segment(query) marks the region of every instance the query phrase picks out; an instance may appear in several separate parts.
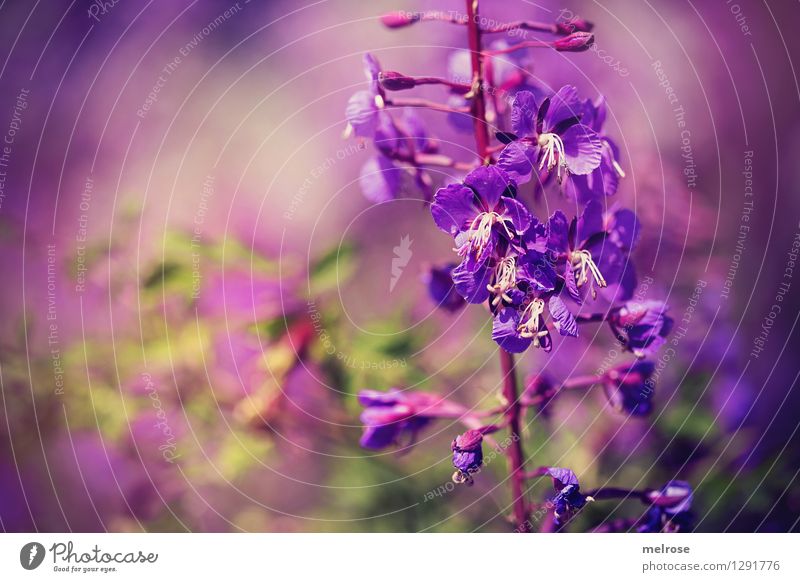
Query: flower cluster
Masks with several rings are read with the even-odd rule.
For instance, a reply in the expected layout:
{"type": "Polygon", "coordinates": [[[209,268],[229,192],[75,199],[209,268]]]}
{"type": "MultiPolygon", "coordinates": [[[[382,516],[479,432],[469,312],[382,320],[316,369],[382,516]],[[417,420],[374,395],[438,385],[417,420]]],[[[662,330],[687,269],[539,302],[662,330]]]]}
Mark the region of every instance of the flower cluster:
{"type": "MultiPolygon", "coordinates": [[[[636,299],[638,279],[631,258],[642,230],[635,212],[608,203],[625,176],[616,142],[606,132],[606,100],[583,99],[571,84],[550,92],[537,83],[530,72],[529,47],[579,52],[593,44],[592,24],[577,18],[568,25],[522,21],[485,28],[477,18],[477,1],[469,0],[464,18],[437,12],[387,14],[381,21],[394,30],[432,19],[468,27],[470,48],[452,53],[445,77],[416,77],[381,68],[374,56],[364,57],[368,88],[353,95],[347,107],[348,133],[373,142],[378,154],[367,162],[360,177],[363,193],[374,203],[398,197],[404,176],[409,175],[423,194],[436,227],[452,238],[455,259],[429,269],[424,278],[430,297],[442,310],[452,314],[471,304],[484,305],[492,320],[492,339],[499,345],[504,377],[500,408],[478,412],[426,393],[363,391],[360,395],[365,427],[361,445],[374,449],[414,442],[419,432],[435,418],[457,419],[469,428],[451,441],[454,482],[470,484],[483,463],[482,441],[500,428],[508,428],[513,444],[508,450],[516,527],[526,530],[530,508],[525,499],[525,480],[547,475],[552,478],[556,493],[551,502],[554,528],[560,529],[594,497],[583,493],[573,470],[548,466],[527,474],[521,440],[521,421],[525,408],[544,409],[563,390],[601,386],[612,409],[622,414],[641,418],[652,412],[654,364],[644,359],[664,344],[673,324],[662,301],[636,299]],[[606,322],[618,342],[637,359],[594,375],[557,382],[544,374],[535,374],[521,395],[516,385],[514,356],[532,347],[551,352],[555,335],[578,338],[580,324],[606,322]],[[460,162],[442,154],[413,107],[443,113],[455,128],[475,133],[476,159],[460,162]],[[522,28],[557,35],[555,41],[499,39],[481,48],[481,36],[522,28]],[[556,208],[549,217],[534,215],[530,201],[550,191],[569,202],[570,214],[556,208]],[[446,103],[393,96],[423,85],[438,85],[450,93],[446,103]],[[457,180],[435,188],[426,167],[450,167],[457,180]],[[485,424],[485,418],[500,414],[502,420],[485,424]],[[402,116],[389,114],[391,108],[402,108],[402,116]],[[585,314],[590,304],[603,306],[585,314]]],[[[686,485],[675,481],[659,491],[633,493],[651,505],[645,525],[655,532],[680,528],[692,494],[675,499],[671,491],[686,485]]]]}
{"type": "MultiPolygon", "coordinates": [[[[580,215],[569,221],[564,213],[558,209],[546,222],[540,222],[519,197],[517,182],[498,164],[476,168],[460,183],[451,184],[438,190],[430,208],[437,228],[453,237],[460,264],[451,271],[454,288],[469,303],[488,303],[494,318],[493,338],[501,348],[513,353],[523,352],[531,345],[549,351],[552,345],[550,324],[560,335],[578,337],[578,325],[570,305],[580,306],[587,298],[596,299],[599,288],[615,287],[614,297],[629,298],[634,293],[636,278],[629,256],[635,242],[639,222],[626,211],[605,214],[601,203],[591,200],[580,215]]],[[[641,337],[644,332],[631,334],[637,344],[654,342],[641,337]]]]}

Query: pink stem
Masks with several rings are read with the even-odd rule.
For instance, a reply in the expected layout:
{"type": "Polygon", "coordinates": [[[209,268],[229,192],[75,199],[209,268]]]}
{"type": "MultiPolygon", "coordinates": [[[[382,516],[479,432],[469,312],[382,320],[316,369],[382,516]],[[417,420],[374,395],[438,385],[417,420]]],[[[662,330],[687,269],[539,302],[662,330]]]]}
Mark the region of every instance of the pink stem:
{"type": "Polygon", "coordinates": [[[516,531],[523,533],[530,532],[531,528],[525,496],[525,474],[524,467],[525,459],[523,451],[520,430],[520,418],[522,409],[518,395],[514,356],[504,350],[500,350],[501,364],[503,376],[503,396],[507,403],[505,415],[511,439],[511,443],[507,450],[510,474],[512,493],[513,512],[516,531]]]}

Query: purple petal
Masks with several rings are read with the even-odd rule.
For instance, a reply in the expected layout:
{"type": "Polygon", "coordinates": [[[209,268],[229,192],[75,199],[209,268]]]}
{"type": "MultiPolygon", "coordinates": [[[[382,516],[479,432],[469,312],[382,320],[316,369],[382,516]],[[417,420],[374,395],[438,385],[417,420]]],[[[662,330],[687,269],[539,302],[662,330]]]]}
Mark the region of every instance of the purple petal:
{"type": "Polygon", "coordinates": [[[512,106],[511,121],[513,130],[518,136],[523,137],[533,136],[536,132],[536,122],[535,118],[539,107],[535,95],[529,91],[519,91],[516,96],[512,106]]]}
{"type": "Polygon", "coordinates": [[[508,188],[516,186],[505,171],[495,166],[481,166],[468,174],[463,182],[475,191],[485,206],[484,210],[488,211],[492,211],[497,207],[501,197],[508,188]]]}
{"type": "Polygon", "coordinates": [[[360,445],[364,448],[375,450],[379,450],[390,446],[395,443],[402,427],[398,423],[384,425],[368,425],[364,427],[364,431],[360,440],[360,445]]]}
{"type": "Polygon", "coordinates": [[[578,337],[578,328],[577,323],[565,304],[558,296],[554,295],[550,299],[548,305],[551,317],[556,328],[562,336],[578,337]]]}
{"type": "Polygon", "coordinates": [[[448,58],[447,68],[448,74],[448,79],[453,82],[469,84],[472,78],[471,56],[469,51],[461,49],[452,52],[448,58]]]}
{"type": "Polygon", "coordinates": [[[420,116],[411,108],[405,108],[403,114],[402,121],[406,128],[408,133],[414,140],[414,146],[416,150],[428,153],[435,151],[434,145],[429,138],[428,130],[420,116]]]}
{"type": "Polygon", "coordinates": [[[561,136],[563,142],[566,162],[570,173],[580,175],[588,174],[600,166],[602,155],[602,142],[597,133],[586,126],[580,124],[576,124],[567,129],[561,136]]]}
{"type": "MultiPolygon", "coordinates": [[[[454,112],[447,113],[447,121],[458,131],[464,133],[472,133],[474,129],[472,116],[466,113],[454,112]]],[[[449,107],[456,109],[468,106],[470,102],[461,95],[453,95],[448,98],[447,103],[449,107]]]]}
{"type": "Polygon", "coordinates": [[[377,127],[378,121],[377,115],[378,111],[374,95],[368,91],[359,91],[352,96],[349,100],[345,110],[345,117],[352,127],[356,136],[364,138],[372,138],[377,127]]]}
{"type": "Polygon", "coordinates": [[[528,281],[535,290],[542,291],[552,291],[555,287],[557,274],[547,256],[535,250],[528,250],[521,258],[519,262],[520,276],[528,281]]]}
{"type": "Polygon", "coordinates": [[[544,132],[550,132],[560,123],[574,117],[580,117],[584,110],[583,104],[578,96],[577,90],[574,86],[566,85],[561,88],[551,97],[550,104],[545,117],[543,128],[544,132]]]}
{"type": "Polygon", "coordinates": [[[397,167],[387,158],[383,156],[376,156],[367,161],[363,167],[359,179],[359,183],[365,197],[375,203],[380,203],[395,199],[399,193],[402,180],[402,169],[397,167]]]}
{"type": "Polygon", "coordinates": [[[530,181],[533,173],[536,171],[536,165],[537,149],[529,143],[516,141],[510,143],[503,149],[498,158],[497,165],[501,168],[518,184],[523,184],[530,181]]]}
{"type": "Polygon", "coordinates": [[[520,337],[517,330],[519,323],[519,315],[515,309],[511,308],[504,308],[493,319],[492,339],[502,348],[511,353],[520,353],[525,351],[531,344],[531,339],[520,337]]]}
{"type": "Polygon", "coordinates": [[[504,197],[503,202],[506,211],[501,215],[505,218],[510,219],[517,234],[522,235],[527,231],[533,221],[533,217],[527,207],[520,201],[516,199],[508,197],[504,197]]]}
{"type": "Polygon", "coordinates": [[[429,270],[426,277],[426,282],[430,296],[437,306],[447,311],[454,312],[466,305],[464,299],[459,293],[454,285],[452,273],[456,265],[450,264],[442,267],[434,267],[429,270]]]}
{"type": "Polygon", "coordinates": [[[471,189],[459,183],[453,183],[437,191],[431,206],[431,212],[435,223],[441,230],[453,236],[468,228],[479,212],[474,202],[474,194],[471,189]]]}
{"type": "Polygon", "coordinates": [[[585,207],[578,221],[577,228],[577,238],[579,243],[583,243],[596,234],[604,231],[603,210],[603,205],[593,199],[585,207]]]}
{"type": "Polygon", "coordinates": [[[566,252],[569,247],[568,239],[569,231],[569,223],[566,217],[562,211],[558,210],[548,219],[548,246],[557,251],[566,252]]]}
{"type": "Polygon", "coordinates": [[[574,472],[568,469],[555,467],[551,467],[546,470],[546,473],[554,480],[554,487],[558,492],[570,485],[580,486],[578,480],[574,472]]]}
{"type": "Polygon", "coordinates": [[[384,406],[391,406],[400,402],[403,398],[402,393],[395,389],[386,392],[374,390],[361,390],[358,394],[358,401],[363,407],[384,406]]]}
{"type": "Polygon", "coordinates": [[[565,287],[569,295],[574,301],[580,305],[583,301],[580,291],[577,286],[574,272],[570,262],[567,260],[565,267],[565,275],[564,273],[565,287]]]}
{"type": "Polygon", "coordinates": [[[609,222],[609,229],[610,238],[613,242],[627,251],[631,250],[635,245],[638,240],[640,232],[640,224],[634,212],[628,209],[622,209],[615,212],[609,222]]]}
{"type": "Polygon", "coordinates": [[[452,275],[453,283],[457,291],[468,303],[479,304],[487,300],[489,296],[489,292],[487,288],[491,277],[491,270],[484,265],[474,269],[469,269],[466,261],[453,270],[452,275]]]}
{"type": "Polygon", "coordinates": [[[363,57],[363,64],[365,75],[369,81],[377,81],[378,78],[381,71],[381,66],[378,60],[370,53],[365,53],[363,57]]]}

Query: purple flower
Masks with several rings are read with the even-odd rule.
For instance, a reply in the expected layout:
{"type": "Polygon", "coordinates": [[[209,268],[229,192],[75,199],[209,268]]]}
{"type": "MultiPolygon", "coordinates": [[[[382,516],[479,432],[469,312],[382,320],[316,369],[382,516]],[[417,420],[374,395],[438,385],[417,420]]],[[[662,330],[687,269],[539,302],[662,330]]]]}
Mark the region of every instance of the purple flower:
{"type": "Polygon", "coordinates": [[[568,194],[573,194],[576,199],[583,202],[608,196],[614,195],[618,188],[620,179],[625,177],[625,173],[618,162],[620,157],[619,150],[614,141],[602,132],[602,128],[605,122],[607,111],[605,99],[601,96],[594,103],[589,100],[584,101],[581,122],[595,131],[599,138],[601,145],[601,160],[599,166],[586,175],[574,175],[567,189],[568,194]]]}
{"type": "Polygon", "coordinates": [[[379,62],[371,54],[367,53],[363,57],[365,73],[369,83],[368,89],[356,92],[349,100],[345,111],[346,118],[355,135],[364,138],[372,138],[378,128],[380,112],[385,108],[385,96],[379,82],[379,77],[381,68],[379,62]]]}
{"type": "Polygon", "coordinates": [[[559,526],[565,523],[579,510],[584,507],[587,501],[592,501],[593,499],[584,495],[580,491],[580,486],[577,478],[573,471],[563,468],[551,467],[546,470],[546,474],[550,476],[553,480],[553,484],[556,494],[552,501],[554,512],[554,518],[555,524],[559,526]]]}
{"type": "Polygon", "coordinates": [[[425,274],[423,279],[427,286],[429,295],[438,307],[450,312],[455,312],[467,305],[465,299],[459,294],[454,285],[452,275],[453,269],[457,266],[453,263],[438,267],[431,267],[425,274]]]}
{"type": "Polygon", "coordinates": [[[491,307],[494,313],[503,305],[519,305],[528,293],[553,291],[557,283],[557,274],[545,255],[534,250],[526,250],[501,245],[496,256],[492,257],[479,268],[471,270],[464,264],[458,266],[453,273],[453,279],[457,290],[468,302],[478,304],[482,303],[491,297],[491,307]]]}
{"type": "Polygon", "coordinates": [[[365,197],[372,202],[379,203],[395,199],[401,190],[403,170],[394,164],[392,160],[382,155],[378,155],[369,159],[362,168],[359,178],[359,184],[365,197]]]}
{"type": "Polygon", "coordinates": [[[521,353],[532,345],[537,348],[541,347],[548,353],[552,348],[552,339],[544,320],[545,304],[543,298],[533,297],[518,308],[512,307],[505,307],[496,314],[493,321],[492,338],[500,347],[511,353],[521,353]]]}
{"type": "Polygon", "coordinates": [[[609,402],[615,410],[635,416],[647,416],[652,410],[653,383],[651,378],[656,367],[652,361],[638,360],[633,363],[615,367],[606,372],[603,378],[603,387],[609,402]]]}
{"type": "MultiPolygon", "coordinates": [[[[603,288],[610,284],[620,284],[623,288],[621,293],[626,297],[632,293],[636,283],[633,266],[628,259],[630,248],[621,246],[614,240],[620,240],[627,234],[615,230],[613,236],[606,228],[601,205],[595,201],[591,201],[584,209],[580,217],[568,223],[565,215],[560,211],[556,211],[548,221],[548,246],[563,258],[563,275],[567,291],[576,302],[580,303],[582,298],[579,292],[585,285],[594,299],[597,294],[596,287],[603,288]]],[[[621,223],[614,223],[615,228],[621,223]]]]}
{"type": "Polygon", "coordinates": [[[639,302],[630,301],[612,310],[606,319],[613,333],[624,346],[635,355],[640,358],[654,353],[666,342],[666,338],[670,332],[674,322],[666,313],[669,308],[664,302],[655,300],[647,300],[639,302]]]}
{"type": "Polygon", "coordinates": [[[642,523],[638,529],[639,533],[669,533],[681,531],[685,532],[691,530],[693,517],[691,511],[693,496],[692,488],[686,481],[672,480],[660,489],[652,491],[647,494],[647,501],[652,504],[645,515],[642,523]]]}
{"type": "Polygon", "coordinates": [[[470,429],[455,438],[452,442],[451,447],[453,454],[452,462],[457,471],[454,476],[454,480],[461,482],[470,480],[469,475],[478,471],[482,465],[483,459],[482,444],[483,436],[480,430],[470,429]]]}
{"type": "Polygon", "coordinates": [[[435,418],[458,416],[463,412],[462,408],[438,396],[422,392],[405,392],[392,388],[389,392],[370,390],[362,390],[358,396],[359,403],[366,408],[361,415],[361,420],[365,426],[360,442],[362,447],[372,449],[380,449],[400,443],[400,439],[405,435],[409,438],[408,446],[414,442],[418,433],[435,418]]]}
{"type": "Polygon", "coordinates": [[[463,257],[465,268],[473,272],[485,263],[502,239],[508,241],[525,232],[531,224],[532,216],[526,207],[514,198],[516,186],[504,171],[494,166],[484,166],[474,170],[467,175],[463,184],[451,184],[436,193],[431,210],[436,225],[442,230],[455,238],[458,254],[463,257]]]}
{"type": "Polygon", "coordinates": [[[539,102],[533,93],[520,90],[515,99],[511,114],[514,141],[508,144],[498,158],[498,165],[507,171],[509,175],[520,184],[529,181],[534,170],[546,171],[550,176],[554,175],[560,184],[565,176],[574,174],[581,175],[589,174],[601,164],[602,142],[594,130],[581,123],[584,107],[577,95],[577,90],[571,86],[564,86],[552,96],[539,102]]]}

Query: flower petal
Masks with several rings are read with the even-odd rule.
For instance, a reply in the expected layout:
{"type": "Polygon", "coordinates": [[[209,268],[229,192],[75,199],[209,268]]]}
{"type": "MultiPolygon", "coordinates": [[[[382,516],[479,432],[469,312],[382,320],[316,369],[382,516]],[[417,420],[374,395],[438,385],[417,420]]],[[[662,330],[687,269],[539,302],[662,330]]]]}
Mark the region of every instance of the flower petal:
{"type": "Polygon", "coordinates": [[[521,337],[517,329],[519,324],[519,314],[514,308],[504,308],[493,319],[492,339],[502,348],[511,353],[520,353],[525,351],[531,344],[531,339],[521,337]]]}
{"type": "Polygon", "coordinates": [[[503,149],[498,157],[497,165],[505,171],[511,179],[515,180],[519,184],[523,184],[529,182],[533,174],[536,170],[536,165],[537,149],[532,145],[526,142],[515,141],[510,143],[503,149]]]}
{"type": "Polygon", "coordinates": [[[369,91],[360,91],[352,95],[347,104],[345,111],[345,117],[352,127],[356,136],[363,138],[372,138],[377,127],[378,121],[377,115],[378,111],[374,95],[369,91]]]}
{"type": "Polygon", "coordinates": [[[579,119],[584,110],[583,104],[579,98],[577,90],[574,86],[566,85],[562,87],[551,97],[549,107],[545,116],[543,127],[543,132],[550,132],[559,124],[571,118],[578,117],[579,119]]]}
{"type": "Polygon", "coordinates": [[[360,186],[365,197],[375,203],[380,203],[395,199],[399,193],[402,181],[402,169],[394,165],[392,161],[383,156],[376,156],[367,161],[362,168],[359,179],[360,186]]]}
{"type": "Polygon", "coordinates": [[[588,174],[600,166],[602,155],[602,142],[597,133],[586,126],[577,123],[568,129],[560,136],[563,142],[566,162],[570,173],[580,175],[588,174]]]}
{"type": "Polygon", "coordinates": [[[533,217],[527,207],[519,200],[509,197],[504,197],[502,200],[505,210],[502,216],[506,219],[510,220],[513,225],[516,234],[521,235],[527,231],[533,221],[533,217]]]}
{"type": "Polygon", "coordinates": [[[536,132],[536,116],[539,106],[535,95],[529,91],[519,91],[516,96],[512,105],[511,122],[514,133],[521,137],[528,137],[533,136],[536,132]]]}
{"type": "Polygon", "coordinates": [[[431,212],[435,223],[441,230],[453,236],[467,229],[475,218],[479,211],[474,202],[474,194],[471,189],[460,183],[453,183],[438,190],[431,206],[431,212]]]}
{"type": "Polygon", "coordinates": [[[487,300],[489,296],[489,292],[487,288],[491,277],[491,270],[485,264],[475,269],[468,266],[465,260],[461,265],[457,266],[452,272],[452,279],[456,290],[468,303],[479,304],[487,300]]]}
{"type": "Polygon", "coordinates": [[[577,323],[573,316],[565,304],[557,295],[553,295],[550,299],[548,305],[549,309],[554,325],[561,335],[574,337],[578,337],[578,328],[577,323]]]}
{"type": "Polygon", "coordinates": [[[568,239],[569,231],[569,223],[566,217],[562,211],[558,210],[548,219],[548,245],[554,250],[562,252],[566,252],[569,247],[568,239]]]}
{"type": "Polygon", "coordinates": [[[478,195],[484,206],[484,211],[493,211],[497,207],[501,197],[509,188],[515,188],[515,185],[506,172],[497,166],[482,166],[474,170],[467,175],[464,180],[465,185],[471,187],[478,195]]]}

